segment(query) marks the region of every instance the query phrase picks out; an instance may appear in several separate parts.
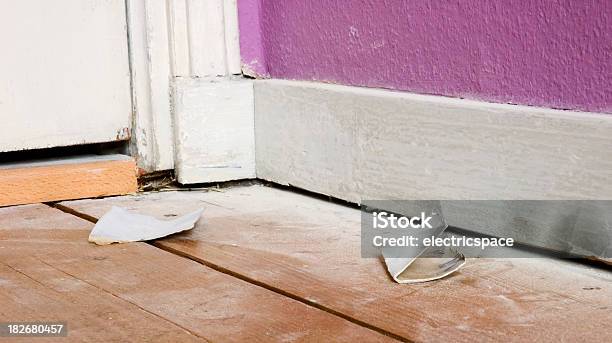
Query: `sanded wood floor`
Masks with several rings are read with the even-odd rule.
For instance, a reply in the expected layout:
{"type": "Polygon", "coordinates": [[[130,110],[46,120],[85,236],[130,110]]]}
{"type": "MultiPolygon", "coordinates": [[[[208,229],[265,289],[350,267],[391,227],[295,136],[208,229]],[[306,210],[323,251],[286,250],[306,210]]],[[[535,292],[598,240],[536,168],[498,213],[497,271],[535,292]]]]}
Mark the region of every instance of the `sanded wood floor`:
{"type": "Polygon", "coordinates": [[[62,202],[58,210],[42,204],[0,208],[0,321],[68,321],[69,340],[141,341],[271,341],[275,342],[314,341],[567,341],[600,342],[610,338],[609,324],[612,319],[612,275],[609,271],[568,262],[549,259],[470,259],[464,269],[440,281],[413,285],[393,284],[380,260],[360,258],[360,214],[358,210],[292,192],[257,185],[209,191],[145,193],[129,196],[62,202]],[[114,205],[161,218],[171,218],[202,207],[206,210],[195,229],[153,242],[98,246],[88,243],[87,236],[95,221],[114,205]]]}

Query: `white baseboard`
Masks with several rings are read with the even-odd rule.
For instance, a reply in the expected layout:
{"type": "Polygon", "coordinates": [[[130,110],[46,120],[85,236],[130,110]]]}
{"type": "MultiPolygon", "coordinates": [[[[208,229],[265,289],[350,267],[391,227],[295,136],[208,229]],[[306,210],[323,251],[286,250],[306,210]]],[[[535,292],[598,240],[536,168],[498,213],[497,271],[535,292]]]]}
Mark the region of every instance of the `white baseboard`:
{"type": "MultiPolygon", "coordinates": [[[[178,181],[183,184],[226,181],[254,177],[301,188],[357,203],[370,199],[443,200],[543,200],[612,199],[612,115],[573,112],[522,106],[497,104],[364,88],[282,80],[248,80],[176,78],[174,86],[175,162],[178,181]]],[[[519,243],[586,256],[607,257],[612,235],[605,225],[581,225],[566,229],[569,222],[564,209],[526,210],[497,203],[486,208],[447,209],[449,225],[490,235],[514,237],[519,243]],[[514,219],[520,220],[521,225],[515,225],[514,219]]]]}
{"type": "Polygon", "coordinates": [[[489,103],[442,97],[411,94],[384,90],[306,82],[275,80],[255,81],[256,166],[258,178],[291,185],[358,203],[365,199],[533,199],[612,199],[612,115],[555,110],[532,107],[489,103]]]}
{"type": "Polygon", "coordinates": [[[175,170],[178,182],[184,184],[214,182],[253,178],[255,177],[254,124],[253,84],[252,80],[223,78],[212,79],[198,78],[175,78],[173,94],[174,103],[175,149],[175,170]]]}
{"type": "MultiPolygon", "coordinates": [[[[612,115],[573,112],[522,106],[506,105],[372,89],[315,83],[274,80],[255,81],[256,168],[258,178],[305,189],[357,203],[374,199],[441,200],[499,200],[612,199],[612,115]]],[[[580,209],[565,205],[527,209],[520,203],[507,207],[508,202],[498,202],[483,206],[463,202],[459,208],[446,208],[444,215],[449,225],[492,236],[513,237],[516,242],[551,250],[599,258],[609,258],[612,240],[607,213],[598,207],[581,209],[599,215],[584,222],[573,222],[580,209]]]]}

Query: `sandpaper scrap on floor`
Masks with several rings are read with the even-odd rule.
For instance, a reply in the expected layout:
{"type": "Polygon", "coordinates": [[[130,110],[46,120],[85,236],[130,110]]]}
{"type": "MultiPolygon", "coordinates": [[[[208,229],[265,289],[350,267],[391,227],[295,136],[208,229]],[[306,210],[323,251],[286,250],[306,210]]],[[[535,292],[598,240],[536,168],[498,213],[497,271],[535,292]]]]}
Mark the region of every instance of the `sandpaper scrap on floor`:
{"type": "Polygon", "coordinates": [[[437,280],[449,275],[458,270],[466,263],[465,256],[456,250],[450,249],[444,249],[444,251],[436,250],[426,251],[423,253],[429,255],[412,258],[384,258],[387,269],[394,280],[399,283],[416,283],[437,280]],[[451,257],[443,257],[449,255],[450,252],[451,257]]]}
{"type": "Polygon", "coordinates": [[[172,220],[159,220],[151,216],[144,215],[130,212],[120,207],[113,206],[110,210],[100,218],[92,230],[89,236],[89,241],[99,245],[104,245],[114,243],[120,243],[152,240],[160,238],[176,233],[192,229],[201,216],[203,208],[172,220]]]}
{"type": "MultiPolygon", "coordinates": [[[[395,282],[406,284],[423,282],[437,280],[445,277],[460,269],[466,262],[465,256],[460,252],[453,248],[449,247],[430,247],[422,245],[414,246],[388,247],[382,248],[382,255],[388,271],[395,282]]],[[[425,237],[441,237],[445,232],[448,227],[440,208],[436,208],[432,213],[433,228],[413,231],[413,236],[418,238],[421,243],[425,237]]]]}

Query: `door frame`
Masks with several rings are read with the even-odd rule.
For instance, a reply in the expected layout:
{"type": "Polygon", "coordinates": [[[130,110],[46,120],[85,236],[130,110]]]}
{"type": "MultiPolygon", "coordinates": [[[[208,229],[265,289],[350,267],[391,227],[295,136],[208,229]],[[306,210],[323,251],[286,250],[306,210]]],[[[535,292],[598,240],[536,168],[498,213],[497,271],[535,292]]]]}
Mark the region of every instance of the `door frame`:
{"type": "Polygon", "coordinates": [[[225,78],[241,73],[238,30],[237,4],[236,0],[125,0],[132,93],[133,120],[131,144],[131,151],[143,172],[149,172],[174,169],[175,145],[173,123],[173,90],[175,78],[225,78]]]}

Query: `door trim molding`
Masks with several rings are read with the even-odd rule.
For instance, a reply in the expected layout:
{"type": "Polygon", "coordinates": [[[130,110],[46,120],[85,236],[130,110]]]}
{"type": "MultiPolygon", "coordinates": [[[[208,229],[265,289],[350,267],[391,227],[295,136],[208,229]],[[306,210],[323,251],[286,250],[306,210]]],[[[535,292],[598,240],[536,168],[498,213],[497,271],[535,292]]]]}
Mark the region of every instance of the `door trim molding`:
{"type": "Polygon", "coordinates": [[[237,5],[235,0],[126,0],[126,5],[132,92],[133,116],[133,131],[131,145],[133,154],[137,159],[138,166],[145,172],[173,169],[175,160],[172,114],[172,86],[176,77],[198,78],[209,77],[228,77],[241,72],[238,36],[237,5]]]}

